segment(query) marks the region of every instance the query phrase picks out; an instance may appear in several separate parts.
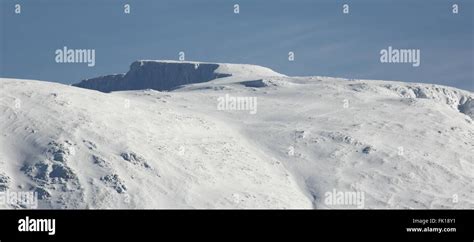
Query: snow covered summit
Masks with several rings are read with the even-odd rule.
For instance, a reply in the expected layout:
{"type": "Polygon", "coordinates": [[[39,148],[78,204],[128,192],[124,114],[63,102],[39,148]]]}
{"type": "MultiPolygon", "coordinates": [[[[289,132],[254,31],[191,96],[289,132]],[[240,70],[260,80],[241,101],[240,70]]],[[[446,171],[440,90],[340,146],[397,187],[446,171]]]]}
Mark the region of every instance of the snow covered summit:
{"type": "Polygon", "coordinates": [[[172,90],[181,85],[206,82],[214,79],[231,76],[284,76],[268,68],[255,65],[196,62],[188,62],[164,60],[141,60],[132,63],[129,71],[125,74],[108,75],[90,79],[84,80],[74,85],[74,86],[106,92],[125,90],[153,89],[158,90],[172,90]]]}

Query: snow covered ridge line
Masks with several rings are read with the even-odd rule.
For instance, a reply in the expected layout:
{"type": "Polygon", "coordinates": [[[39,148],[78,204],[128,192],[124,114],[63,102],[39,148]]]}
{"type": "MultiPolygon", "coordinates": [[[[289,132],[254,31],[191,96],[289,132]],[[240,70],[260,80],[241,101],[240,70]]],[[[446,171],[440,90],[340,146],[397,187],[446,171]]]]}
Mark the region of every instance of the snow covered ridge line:
{"type": "MultiPolygon", "coordinates": [[[[187,85],[207,82],[226,77],[239,78],[242,85],[251,88],[265,87],[274,83],[298,83],[302,80],[312,79],[323,80],[328,82],[351,81],[347,86],[352,90],[358,92],[374,92],[374,94],[382,94],[395,95],[406,98],[429,99],[444,103],[474,119],[474,98],[470,92],[461,90],[455,88],[429,84],[368,80],[358,80],[324,77],[288,77],[265,67],[255,65],[241,64],[214,63],[187,61],[157,60],[141,60],[132,63],[128,72],[124,74],[115,74],[89,79],[73,85],[79,87],[104,92],[152,89],[160,91],[172,91],[187,85]]],[[[243,110],[232,105],[223,107],[228,101],[218,100],[218,110],[243,110]]],[[[408,56],[413,60],[418,63],[419,59],[408,56]]],[[[256,112],[256,104],[255,109],[251,108],[244,109],[256,112]]],[[[227,78],[224,82],[231,81],[227,78]]]]}
{"type": "Polygon", "coordinates": [[[161,91],[169,91],[183,85],[197,83],[207,82],[215,79],[232,76],[285,76],[267,68],[255,65],[239,64],[208,63],[204,62],[168,61],[169,60],[160,61],[143,60],[141,61],[136,61],[131,64],[130,69],[127,73],[103,76],[82,81],[74,85],[74,86],[106,92],[129,90],[154,89],[161,91]]]}

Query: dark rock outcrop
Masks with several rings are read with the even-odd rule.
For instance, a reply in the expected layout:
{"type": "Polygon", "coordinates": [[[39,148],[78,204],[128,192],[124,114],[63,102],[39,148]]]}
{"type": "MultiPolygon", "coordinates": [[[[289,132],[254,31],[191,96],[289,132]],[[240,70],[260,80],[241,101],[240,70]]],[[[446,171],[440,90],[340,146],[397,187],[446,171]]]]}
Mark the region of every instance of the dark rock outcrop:
{"type": "Polygon", "coordinates": [[[131,64],[130,69],[126,74],[119,74],[111,75],[85,80],[73,85],[74,86],[106,92],[126,90],[130,90],[153,89],[161,91],[167,91],[172,90],[182,85],[196,83],[206,82],[218,78],[231,76],[231,74],[215,72],[220,64],[206,63],[180,62],[150,61],[136,61],[131,64]]]}

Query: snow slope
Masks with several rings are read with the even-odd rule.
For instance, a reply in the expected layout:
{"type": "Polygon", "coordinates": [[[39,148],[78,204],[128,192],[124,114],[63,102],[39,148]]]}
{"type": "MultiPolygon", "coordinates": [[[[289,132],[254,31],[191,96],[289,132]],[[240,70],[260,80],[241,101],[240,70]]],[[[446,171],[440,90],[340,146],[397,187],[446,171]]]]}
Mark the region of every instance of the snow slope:
{"type": "Polygon", "coordinates": [[[214,120],[206,115],[189,112],[180,105],[172,105],[172,96],[163,93],[153,92],[153,100],[148,100],[145,92],[130,93],[130,97],[122,94],[110,95],[63,85],[45,82],[1,79],[1,125],[2,134],[0,141],[1,171],[10,178],[9,189],[30,189],[43,194],[41,207],[52,208],[106,208],[129,207],[136,208],[177,207],[181,208],[194,207],[308,207],[312,204],[303,194],[293,179],[282,165],[261,151],[247,143],[241,135],[224,123],[214,120]],[[11,105],[15,99],[21,99],[21,107],[17,108],[11,105]]]}
{"type": "Polygon", "coordinates": [[[206,81],[198,74],[187,67],[196,63],[143,61],[134,63],[140,71],[134,74],[139,81],[148,74],[167,76],[188,75],[192,83],[182,86],[174,83],[178,78],[147,82],[151,85],[171,81],[174,87],[170,93],[151,90],[155,86],[146,86],[139,90],[106,93],[53,83],[29,80],[0,79],[0,190],[36,190],[40,196],[40,207],[47,208],[351,208],[351,206],[326,204],[325,195],[333,190],[345,192],[364,192],[364,208],[474,208],[474,150],[473,103],[474,95],[470,92],[443,86],[383,81],[351,80],[323,77],[287,77],[265,68],[243,65],[199,64],[200,68],[210,68],[214,74],[223,73],[227,75],[206,81]],[[248,110],[220,110],[217,103],[224,96],[256,98],[258,105],[255,115],[248,110]]]}

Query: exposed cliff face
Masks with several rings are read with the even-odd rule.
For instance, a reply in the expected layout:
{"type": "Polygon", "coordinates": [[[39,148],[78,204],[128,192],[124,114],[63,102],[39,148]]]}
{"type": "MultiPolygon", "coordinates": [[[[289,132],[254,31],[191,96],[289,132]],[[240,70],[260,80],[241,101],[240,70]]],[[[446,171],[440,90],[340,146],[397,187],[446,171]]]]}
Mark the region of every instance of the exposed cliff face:
{"type": "Polygon", "coordinates": [[[89,79],[73,85],[74,86],[106,92],[125,90],[153,89],[158,90],[171,90],[182,85],[196,83],[206,82],[215,79],[235,75],[246,75],[250,74],[258,76],[283,76],[267,68],[253,65],[226,64],[194,62],[158,61],[136,61],[131,64],[130,69],[126,74],[111,75],[89,79]]]}
{"type": "Polygon", "coordinates": [[[108,75],[94,78],[85,80],[73,85],[74,86],[90,89],[97,90],[103,92],[110,92],[114,90],[123,90],[122,88],[124,81],[123,81],[125,74],[116,74],[112,75],[108,75]]]}

